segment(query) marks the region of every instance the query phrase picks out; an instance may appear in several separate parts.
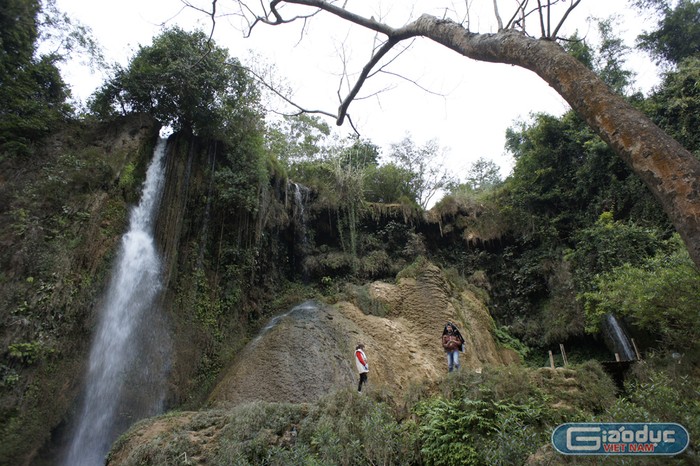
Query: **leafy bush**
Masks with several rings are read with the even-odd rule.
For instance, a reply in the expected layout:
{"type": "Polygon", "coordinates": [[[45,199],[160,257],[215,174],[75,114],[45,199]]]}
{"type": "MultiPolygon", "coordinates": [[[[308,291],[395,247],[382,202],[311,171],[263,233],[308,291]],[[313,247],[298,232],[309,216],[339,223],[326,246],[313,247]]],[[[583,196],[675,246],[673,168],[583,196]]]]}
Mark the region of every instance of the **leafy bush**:
{"type": "MultiPolygon", "coordinates": [[[[697,382],[687,375],[673,373],[673,368],[660,369],[651,367],[654,363],[653,358],[647,364],[637,365],[625,385],[625,396],[618,398],[614,404],[605,412],[592,418],[592,422],[671,422],[678,423],[685,427],[689,433],[690,441],[690,446],[679,458],[679,464],[697,464],[700,459],[697,450],[697,439],[700,434],[700,401],[698,394],[697,382]]],[[[669,464],[666,462],[656,462],[651,461],[643,464],[669,464]]]]}
{"type": "Polygon", "coordinates": [[[513,350],[517,352],[523,359],[527,358],[530,348],[519,340],[511,335],[506,327],[496,326],[494,329],[494,334],[500,344],[505,347],[513,350]]]}
{"type": "Polygon", "coordinates": [[[661,248],[662,242],[658,237],[658,233],[652,229],[640,227],[636,225],[613,220],[613,212],[604,212],[593,226],[583,229],[576,234],[576,248],[568,253],[566,259],[573,264],[574,278],[578,292],[582,292],[590,289],[597,274],[604,273],[624,264],[639,265],[661,248]]]}
{"type": "Polygon", "coordinates": [[[663,345],[670,348],[691,350],[697,347],[700,336],[700,322],[697,311],[700,307],[700,274],[693,264],[679,238],[672,239],[675,249],[671,254],[660,253],[639,266],[626,264],[596,278],[594,290],[583,294],[588,321],[588,330],[596,333],[603,315],[610,313],[628,316],[634,325],[659,337],[663,345]]]}
{"type": "Polygon", "coordinates": [[[32,341],[34,342],[22,343],[18,343],[10,344],[8,348],[9,356],[14,359],[17,360],[26,365],[31,365],[38,361],[48,351],[40,341],[32,341]]]}
{"type": "Polygon", "coordinates": [[[480,465],[503,464],[522,464],[538,445],[546,439],[546,432],[539,425],[543,410],[546,409],[541,400],[531,399],[524,404],[485,399],[477,400],[466,398],[448,400],[438,397],[418,404],[416,412],[420,420],[419,427],[423,458],[428,465],[480,465]]]}

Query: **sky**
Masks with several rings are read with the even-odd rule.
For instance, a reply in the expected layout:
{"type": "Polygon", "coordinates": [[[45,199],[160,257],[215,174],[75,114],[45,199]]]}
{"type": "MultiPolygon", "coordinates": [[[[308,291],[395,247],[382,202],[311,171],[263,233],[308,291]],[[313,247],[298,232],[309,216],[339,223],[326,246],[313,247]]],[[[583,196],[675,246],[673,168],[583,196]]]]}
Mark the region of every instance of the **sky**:
{"type": "MultiPolygon", "coordinates": [[[[435,139],[444,151],[444,166],[463,181],[473,162],[482,157],[498,164],[505,178],[514,163],[504,149],[505,131],[517,121],[539,112],[560,115],[569,109],[568,104],[534,73],[508,65],[476,62],[425,39],[419,39],[389,65],[388,71],[367,82],[365,94],[371,97],[354,101],[349,111],[362,137],[373,141],[386,154],[392,144],[410,136],[418,146],[435,139]]],[[[240,16],[223,16],[217,19],[214,37],[217,45],[250,66],[267,67],[272,65],[293,92],[293,99],[305,108],[336,112],[339,102],[338,94],[344,95],[339,78],[344,69],[357,73],[370,55],[375,38],[372,33],[324,13],[312,18],[303,29],[300,24],[277,26],[257,25],[249,38],[244,38],[240,16]]],[[[148,46],[162,30],[162,25],[210,31],[211,19],[191,9],[184,9],[181,0],[121,0],[117,2],[74,0],[56,0],[56,6],[74,19],[89,27],[102,47],[108,62],[126,66],[140,46],[148,46]]],[[[456,19],[465,18],[464,6],[470,4],[469,18],[470,30],[483,33],[496,31],[492,0],[470,0],[458,5],[452,1],[433,0],[353,2],[348,0],[348,9],[370,15],[396,28],[424,13],[456,19]]],[[[625,8],[626,0],[583,0],[567,20],[561,34],[568,35],[575,31],[595,43],[596,27],[587,20],[591,17],[606,18],[613,14],[623,15],[617,32],[631,46],[636,36],[654,25],[625,8]]],[[[75,98],[83,101],[105,80],[105,73],[94,73],[74,60],[62,70],[75,98]]],[[[628,59],[628,67],[637,73],[638,88],[645,93],[658,82],[657,69],[645,55],[637,54],[628,59]]],[[[499,2],[502,18],[510,17],[513,0],[499,2]]],[[[211,8],[211,0],[191,0],[192,5],[211,8]]],[[[218,11],[223,13],[232,0],[219,0],[218,11]]],[[[344,135],[352,130],[347,123],[338,130],[344,135]]],[[[564,0],[560,13],[570,1],[564,0]]]]}

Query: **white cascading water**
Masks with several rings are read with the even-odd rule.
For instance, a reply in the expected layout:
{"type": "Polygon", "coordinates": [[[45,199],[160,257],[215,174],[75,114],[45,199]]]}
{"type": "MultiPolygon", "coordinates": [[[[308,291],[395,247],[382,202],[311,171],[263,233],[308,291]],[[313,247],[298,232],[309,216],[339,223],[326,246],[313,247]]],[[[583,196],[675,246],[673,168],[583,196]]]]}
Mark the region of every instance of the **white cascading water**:
{"type": "Polygon", "coordinates": [[[168,364],[169,342],[157,301],[161,287],[161,263],[153,238],[153,224],[158,208],[164,182],[164,159],[166,140],[162,138],[158,141],[145,181],[139,205],[131,210],[129,231],[123,236],[109,286],[103,299],[91,348],[82,404],[64,462],[65,466],[102,466],[111,444],[121,433],[138,419],[161,413],[164,400],[164,382],[168,364]]]}
{"type": "Polygon", "coordinates": [[[623,360],[631,361],[636,359],[634,350],[631,342],[627,335],[621,326],[617,318],[611,314],[606,314],[605,318],[608,327],[608,331],[613,342],[613,346],[623,360]]]}

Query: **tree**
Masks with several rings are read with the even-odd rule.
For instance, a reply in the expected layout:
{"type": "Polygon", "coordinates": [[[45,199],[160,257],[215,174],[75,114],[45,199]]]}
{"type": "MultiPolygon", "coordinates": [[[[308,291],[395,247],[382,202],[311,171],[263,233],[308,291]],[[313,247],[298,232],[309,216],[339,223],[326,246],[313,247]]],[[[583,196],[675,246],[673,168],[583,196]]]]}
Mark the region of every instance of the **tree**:
{"type": "MultiPolygon", "coordinates": [[[[581,0],[572,0],[558,23],[552,24],[554,9],[559,2],[550,2],[533,9],[527,9],[528,1],[520,2],[511,19],[504,24],[494,1],[498,33],[479,33],[471,31],[468,15],[458,21],[426,14],[400,27],[392,27],[372,17],[359,15],[337,3],[320,0],[272,0],[264,11],[250,19],[251,28],[261,24],[284,25],[294,21],[306,21],[320,13],[327,13],[372,31],[386,38],[375,49],[350,90],[339,106],[337,124],[342,124],[347,116],[348,109],[366,81],[382,65],[382,59],[401,43],[425,37],[468,58],[487,62],[509,64],[533,71],[558,92],[591,128],[621,157],[652,191],[684,241],[694,262],[700,266],[700,190],[697,185],[700,174],[700,161],[679,143],[658,127],[640,111],[614,92],[586,66],[570,55],[557,42],[558,34],[564,22],[581,0]],[[291,4],[311,7],[306,14],[291,8],[281,8],[291,4]],[[529,34],[533,22],[536,29],[535,36],[529,34]]],[[[245,12],[252,12],[252,6],[239,2],[245,12]]]]}
{"type": "Polygon", "coordinates": [[[171,125],[174,130],[182,130],[202,136],[222,137],[230,129],[248,118],[256,120],[259,93],[248,73],[236,59],[229,58],[227,50],[218,47],[201,31],[189,33],[177,28],[171,28],[155,38],[151,46],[141,47],[126,69],[116,66],[113,77],[96,92],[91,103],[92,110],[104,117],[114,113],[143,112],[151,114],[164,125],[171,125]]]}
{"type": "Polygon", "coordinates": [[[700,155],[700,105],[700,56],[693,58],[689,58],[680,63],[676,70],[670,71],[665,74],[663,84],[644,103],[645,110],[657,124],[689,149],[700,155]]]}
{"type": "Polygon", "coordinates": [[[327,124],[315,116],[304,114],[291,116],[286,116],[270,124],[266,139],[266,144],[269,150],[288,166],[293,164],[311,160],[319,156],[323,143],[330,133],[330,129],[327,124]]]}
{"type": "Polygon", "coordinates": [[[365,190],[366,200],[370,202],[376,202],[390,204],[407,204],[416,205],[417,194],[413,189],[413,180],[415,176],[412,172],[393,163],[388,163],[380,166],[371,166],[366,169],[365,184],[365,190]]]}
{"type": "Polygon", "coordinates": [[[37,48],[40,32],[42,13],[41,2],[37,0],[6,0],[0,10],[0,148],[3,152],[20,153],[26,151],[31,141],[47,133],[54,125],[67,117],[72,110],[66,102],[69,94],[56,65],[64,58],[58,53],[38,55],[37,48]]]}
{"type": "Polygon", "coordinates": [[[466,181],[470,188],[476,191],[484,190],[495,186],[501,182],[499,166],[494,162],[483,157],[481,157],[472,164],[468,172],[467,179],[466,181]]]}
{"type": "Polygon", "coordinates": [[[656,30],[642,34],[638,39],[639,45],[642,49],[646,50],[661,63],[676,65],[685,59],[700,54],[700,3],[694,0],[680,0],[674,9],[670,6],[670,0],[636,0],[637,7],[656,9],[660,16],[656,30]]]}
{"type": "Polygon", "coordinates": [[[411,137],[407,136],[400,142],[391,145],[390,157],[396,166],[412,174],[409,190],[415,194],[415,199],[422,209],[426,209],[431,200],[437,192],[446,187],[448,183],[452,181],[450,177],[439,164],[438,155],[441,151],[436,140],[427,141],[423,146],[416,146],[411,137]]]}

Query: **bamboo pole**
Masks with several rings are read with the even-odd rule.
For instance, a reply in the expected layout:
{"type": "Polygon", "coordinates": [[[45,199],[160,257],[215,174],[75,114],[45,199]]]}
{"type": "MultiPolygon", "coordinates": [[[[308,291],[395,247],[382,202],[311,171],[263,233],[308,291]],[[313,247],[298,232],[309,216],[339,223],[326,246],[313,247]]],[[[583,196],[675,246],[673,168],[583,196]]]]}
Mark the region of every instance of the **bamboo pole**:
{"type": "Polygon", "coordinates": [[[641,356],[638,349],[634,339],[632,337],[631,341],[635,352],[636,358],[637,360],[641,360],[641,356]]]}
{"type": "Polygon", "coordinates": [[[555,369],[555,366],[553,354],[551,350],[549,350],[549,353],[550,365],[552,369],[555,369]]]}
{"type": "Polygon", "coordinates": [[[564,366],[567,366],[568,364],[568,359],[566,355],[565,349],[563,344],[560,343],[559,345],[563,360],[564,366]]]}

